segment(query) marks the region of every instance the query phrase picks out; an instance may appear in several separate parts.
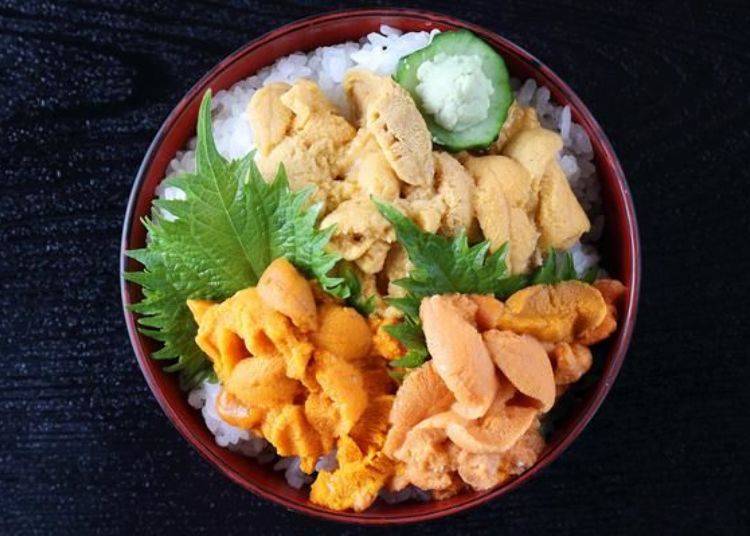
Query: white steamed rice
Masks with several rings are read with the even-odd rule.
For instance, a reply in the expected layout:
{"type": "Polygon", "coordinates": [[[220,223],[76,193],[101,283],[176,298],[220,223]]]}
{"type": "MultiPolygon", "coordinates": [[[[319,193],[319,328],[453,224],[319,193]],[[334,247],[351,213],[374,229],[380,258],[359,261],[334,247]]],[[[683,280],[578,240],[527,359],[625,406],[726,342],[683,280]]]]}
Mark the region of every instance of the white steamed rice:
{"type": "MultiPolygon", "coordinates": [[[[218,151],[227,158],[240,158],[253,148],[253,132],[245,114],[249,102],[256,90],[268,83],[279,81],[291,83],[302,77],[316,81],[329,99],[340,107],[344,115],[350,115],[341,85],[346,71],[355,67],[362,67],[384,75],[392,75],[400,58],[429,44],[434,33],[422,32],[403,33],[389,26],[381,26],[380,33],[370,33],[358,43],[350,42],[316,49],[309,53],[297,53],[284,57],[250,77],[235,84],[227,90],[217,92],[212,101],[212,125],[218,151]]],[[[592,243],[600,238],[604,221],[601,207],[600,186],[593,161],[593,149],[584,128],[572,121],[570,108],[558,106],[550,101],[550,91],[530,79],[523,83],[512,78],[511,83],[519,104],[536,108],[542,126],[561,133],[564,144],[559,160],[573,190],[592,221],[592,230],[572,250],[575,266],[580,272],[598,263],[600,257],[592,243]]],[[[232,426],[221,419],[214,406],[220,385],[206,382],[189,393],[189,404],[201,412],[208,428],[214,435],[218,445],[266,463],[276,460],[273,469],[284,472],[288,484],[297,490],[314,479],[300,470],[300,461],[297,457],[278,458],[272,446],[265,440],[248,431],[232,426]]],[[[179,151],[168,166],[167,177],[195,170],[195,137],[184,151],[179,151]]],[[[429,494],[412,485],[399,492],[382,491],[379,497],[391,504],[408,500],[429,500],[429,494]]],[[[318,459],[315,470],[334,470],[337,466],[335,451],[318,459]]],[[[167,198],[183,198],[183,193],[178,189],[159,185],[157,195],[167,198]]]]}

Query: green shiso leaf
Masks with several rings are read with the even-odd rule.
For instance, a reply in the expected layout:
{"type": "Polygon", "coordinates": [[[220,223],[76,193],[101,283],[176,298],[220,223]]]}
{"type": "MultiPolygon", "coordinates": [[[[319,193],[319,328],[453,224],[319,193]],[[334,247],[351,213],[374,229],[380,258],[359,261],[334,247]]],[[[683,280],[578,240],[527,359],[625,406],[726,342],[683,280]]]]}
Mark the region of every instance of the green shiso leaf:
{"type": "Polygon", "coordinates": [[[342,260],[338,265],[338,274],[343,280],[345,285],[349,290],[350,294],[347,302],[358,311],[365,316],[372,314],[375,309],[375,296],[363,297],[361,282],[354,269],[351,263],[342,260]]]}
{"type": "Polygon", "coordinates": [[[584,282],[589,284],[593,284],[596,280],[598,276],[599,272],[598,266],[593,266],[589,268],[581,275],[580,280],[584,282]]]}
{"type": "Polygon", "coordinates": [[[424,297],[441,294],[456,293],[493,294],[500,297],[506,297],[525,285],[526,277],[510,276],[506,261],[508,249],[506,245],[490,255],[488,241],[470,246],[464,233],[452,238],[422,231],[416,224],[390,205],[374,200],[382,215],[394,226],[398,240],[405,249],[413,266],[408,277],[393,282],[407,291],[405,297],[388,299],[389,303],[403,312],[405,316],[404,321],[398,324],[384,327],[387,332],[402,343],[407,350],[406,356],[391,362],[394,367],[415,368],[426,361],[428,354],[419,318],[419,305],[424,297]]]}
{"type": "Polygon", "coordinates": [[[428,357],[428,352],[424,336],[422,329],[417,320],[412,317],[407,316],[404,321],[398,324],[384,326],[384,330],[389,334],[397,339],[407,348],[407,353],[401,358],[390,362],[391,366],[395,367],[412,368],[417,367],[424,363],[428,357]]]}
{"type": "Polygon", "coordinates": [[[534,284],[551,284],[573,279],[592,281],[598,271],[594,268],[583,275],[577,275],[570,252],[560,253],[550,249],[544,263],[532,275],[510,275],[507,265],[508,243],[493,253],[489,252],[490,243],[486,241],[470,246],[464,232],[453,238],[422,231],[416,224],[390,205],[374,200],[381,213],[394,227],[399,242],[405,248],[413,267],[408,277],[393,282],[407,291],[404,297],[388,299],[388,303],[404,312],[404,321],[399,324],[383,327],[387,332],[402,343],[408,352],[403,358],[391,362],[392,367],[417,368],[429,358],[419,318],[419,307],[422,299],[429,296],[452,293],[473,294],[492,294],[501,299],[506,298],[517,291],[534,284]]]}
{"type": "Polygon", "coordinates": [[[217,150],[211,128],[211,93],[207,91],[201,104],[197,128],[196,172],[171,178],[167,183],[185,192],[185,200],[156,200],[154,218],[143,220],[150,237],[146,248],[128,252],[129,256],[143,265],[142,271],[126,273],[125,278],[143,287],[143,300],[131,308],[140,315],[139,322],[143,333],[163,343],[163,347],[152,355],[153,359],[176,360],[164,370],[179,372],[181,387],[190,389],[212,375],[211,363],[194,342],[197,327],[186,304],[187,299],[224,300],[240,290],[255,285],[266,267],[275,259],[283,256],[309,276],[315,277],[326,291],[342,299],[349,298],[351,291],[344,277],[330,275],[340,256],[326,250],[333,228],[320,230],[315,227],[321,208],[319,204],[309,205],[310,190],[291,192],[284,169],[280,167],[274,180],[267,184],[255,165],[253,152],[238,160],[227,161],[217,150]]]}
{"type": "MultiPolygon", "coordinates": [[[[412,301],[417,299],[417,304],[424,297],[438,294],[455,293],[493,294],[499,297],[505,297],[523,287],[526,278],[521,276],[510,276],[506,261],[508,249],[507,243],[493,253],[489,253],[490,243],[486,241],[470,246],[464,232],[453,238],[423,231],[412,221],[390,205],[378,201],[374,201],[384,217],[390,221],[396,232],[398,241],[402,244],[414,266],[408,277],[393,282],[406,290],[412,301]]],[[[399,302],[392,301],[394,305],[399,306],[399,302]]]]}
{"type": "Polygon", "coordinates": [[[550,248],[543,263],[531,276],[529,280],[529,284],[553,284],[570,280],[579,280],[588,283],[594,283],[599,271],[598,267],[592,267],[580,274],[576,271],[573,260],[572,254],[568,251],[564,252],[560,252],[550,248]]]}

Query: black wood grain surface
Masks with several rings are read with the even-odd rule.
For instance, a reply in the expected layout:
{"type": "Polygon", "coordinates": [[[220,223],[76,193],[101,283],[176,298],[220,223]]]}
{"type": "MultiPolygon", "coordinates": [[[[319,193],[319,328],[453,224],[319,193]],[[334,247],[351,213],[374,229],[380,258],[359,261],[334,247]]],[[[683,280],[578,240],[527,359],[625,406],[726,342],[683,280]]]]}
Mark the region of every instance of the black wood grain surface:
{"type": "MultiPolygon", "coordinates": [[[[76,2],[0,1],[0,534],[219,534],[356,533],[360,530],[311,520],[254,497],[226,479],[205,462],[169,424],[145,384],[127,340],[118,293],[118,241],[126,200],[138,165],[158,126],[186,90],[217,61],[250,39],[294,19],[355,2],[80,1],[76,2]]],[[[577,91],[609,134],[629,178],[641,224],[645,273],[638,324],[631,350],[614,388],[587,430],[561,458],[529,485],[494,503],[453,518],[393,533],[644,534],[748,534],[748,363],[748,203],[750,148],[750,11],[746,2],[660,2],[472,1],[411,2],[485,25],[538,55],[577,91]]]]}

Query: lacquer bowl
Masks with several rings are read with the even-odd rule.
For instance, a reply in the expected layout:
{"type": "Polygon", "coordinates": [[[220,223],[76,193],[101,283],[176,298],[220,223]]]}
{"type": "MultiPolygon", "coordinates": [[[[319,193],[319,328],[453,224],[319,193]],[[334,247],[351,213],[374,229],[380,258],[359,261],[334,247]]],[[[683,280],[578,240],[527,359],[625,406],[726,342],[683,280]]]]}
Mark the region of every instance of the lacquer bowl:
{"type": "Polygon", "coordinates": [[[177,105],[160,128],[143,161],[132,188],[123,227],[120,262],[122,299],[127,327],[134,351],[148,385],[169,419],[184,437],[210,462],[233,481],[260,496],[307,515],[343,522],[377,525],[402,524],[444,517],[500,498],[536,476],[565,450],[581,433],[608,393],[624,360],[634,326],[639,292],[640,262],[638,230],[631,195],[619,162],[604,132],[583,103],[561,79],[532,55],[508,40],[481,27],[436,13],[406,9],[369,9],[333,12],[290,23],[250,42],[223,60],[198,81],[177,105]],[[629,291],[621,310],[618,331],[597,353],[601,364],[597,379],[578,398],[564,418],[557,423],[546,448],[535,465],[522,475],[492,490],[481,492],[464,492],[450,499],[423,503],[410,502],[389,506],[380,501],[363,513],[330,511],[309,502],[306,490],[298,491],[287,485],[283,474],[217,445],[199,413],[188,405],[186,393],[180,390],[176,377],[162,370],[163,364],[149,358],[158,345],[137,331],[136,319],[126,306],[140,300],[140,288],[122,279],[122,273],[138,269],[138,265],[125,256],[125,250],[144,247],[145,231],[140,219],[149,213],[156,186],[164,176],[169,162],[194,134],[200,99],[209,87],[215,92],[227,88],[285,55],[361,38],[370,32],[377,31],[382,23],[406,31],[469,29],[491,44],[504,58],[512,76],[522,79],[532,78],[549,89],[556,104],[570,106],[573,120],[579,123],[590,137],[601,182],[606,224],[601,247],[605,266],[611,275],[624,282],[629,291]]]}

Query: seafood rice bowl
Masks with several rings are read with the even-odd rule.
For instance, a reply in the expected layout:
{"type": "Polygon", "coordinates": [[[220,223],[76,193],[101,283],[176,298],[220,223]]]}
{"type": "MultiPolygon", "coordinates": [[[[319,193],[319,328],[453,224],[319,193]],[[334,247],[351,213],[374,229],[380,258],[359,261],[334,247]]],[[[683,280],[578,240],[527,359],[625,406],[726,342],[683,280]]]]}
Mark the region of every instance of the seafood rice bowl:
{"type": "Polygon", "coordinates": [[[143,288],[143,300],[133,306],[144,333],[164,344],[152,357],[165,360],[218,445],[283,472],[289,487],[307,490],[312,503],[337,511],[364,511],[376,502],[437,501],[468,491],[494,489],[535,465],[567,395],[597,367],[594,347],[618,330],[618,306],[630,290],[599,267],[604,215],[592,144],[583,128],[571,119],[571,108],[553,103],[548,87],[510,77],[500,54],[468,30],[405,33],[385,25],[359,40],[289,55],[225,90],[204,95],[194,139],[171,160],[146,224],[147,246],[128,254],[143,266],[125,276],[143,288]]]}

